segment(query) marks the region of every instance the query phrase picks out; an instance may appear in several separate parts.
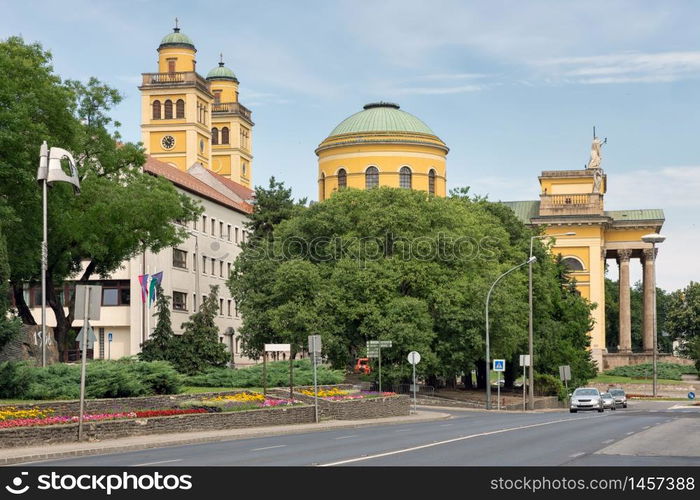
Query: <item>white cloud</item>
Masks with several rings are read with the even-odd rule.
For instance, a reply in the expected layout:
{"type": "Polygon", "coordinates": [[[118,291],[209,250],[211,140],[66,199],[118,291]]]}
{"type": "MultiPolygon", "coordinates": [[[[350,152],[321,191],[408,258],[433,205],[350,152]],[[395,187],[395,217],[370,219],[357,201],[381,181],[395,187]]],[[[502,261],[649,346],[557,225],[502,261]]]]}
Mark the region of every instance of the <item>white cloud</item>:
{"type": "Polygon", "coordinates": [[[455,94],[480,91],[484,89],[484,87],[480,85],[463,85],[459,86],[443,87],[439,86],[431,87],[426,86],[420,87],[407,87],[394,89],[394,93],[406,95],[438,95],[455,94]]]}
{"type": "Polygon", "coordinates": [[[621,173],[609,173],[609,189],[606,195],[606,206],[610,209],[633,209],[652,206],[652,208],[667,207],[700,208],[700,166],[670,166],[657,169],[642,169],[621,173]]]}

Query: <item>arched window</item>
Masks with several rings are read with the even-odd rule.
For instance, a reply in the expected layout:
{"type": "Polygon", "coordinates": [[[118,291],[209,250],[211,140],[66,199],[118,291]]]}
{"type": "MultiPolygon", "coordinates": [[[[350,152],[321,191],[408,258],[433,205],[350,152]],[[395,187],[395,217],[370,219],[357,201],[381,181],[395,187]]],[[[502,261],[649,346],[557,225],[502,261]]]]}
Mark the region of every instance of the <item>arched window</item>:
{"type": "Polygon", "coordinates": [[[431,169],[428,174],[429,179],[429,184],[428,188],[429,194],[434,195],[435,195],[435,189],[436,173],[434,169],[431,169]]]}
{"type": "Polygon", "coordinates": [[[164,118],[167,119],[172,119],[173,117],[173,105],[171,100],[166,100],[164,104],[164,118]]]}
{"type": "Polygon", "coordinates": [[[321,172],[320,185],[320,200],[318,201],[322,201],[325,200],[326,196],[325,195],[325,174],[321,172]]]}
{"type": "Polygon", "coordinates": [[[219,129],[215,127],[212,129],[211,130],[211,143],[214,144],[219,144],[219,129]]]}
{"type": "Polygon", "coordinates": [[[379,184],[379,172],[377,167],[371,166],[366,169],[365,174],[365,185],[366,189],[377,187],[379,184]]]}
{"type": "Polygon", "coordinates": [[[569,271],[575,272],[580,271],[584,271],[584,267],[581,261],[574,257],[564,257],[561,262],[569,271]]]}
{"type": "Polygon", "coordinates": [[[185,104],[184,100],[180,99],[176,101],[176,118],[185,118],[185,104]]]}
{"type": "Polygon", "coordinates": [[[406,189],[411,189],[412,185],[412,174],[410,168],[406,166],[402,166],[400,170],[400,187],[406,189]]]}
{"type": "Polygon", "coordinates": [[[338,189],[343,189],[347,187],[347,173],[345,169],[341,168],[338,172],[338,189]]]}
{"type": "Polygon", "coordinates": [[[221,144],[229,144],[229,128],[224,126],[221,130],[221,144]]]}
{"type": "Polygon", "coordinates": [[[153,119],[156,120],[160,120],[160,101],[153,101],[153,119]]]}

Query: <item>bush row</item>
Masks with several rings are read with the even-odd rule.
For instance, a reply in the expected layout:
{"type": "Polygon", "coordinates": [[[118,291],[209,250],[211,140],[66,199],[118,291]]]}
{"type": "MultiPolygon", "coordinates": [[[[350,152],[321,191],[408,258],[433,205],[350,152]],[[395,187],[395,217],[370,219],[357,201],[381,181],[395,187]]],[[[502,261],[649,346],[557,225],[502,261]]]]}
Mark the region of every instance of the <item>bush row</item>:
{"type": "MultiPolygon", "coordinates": [[[[657,370],[658,378],[674,380],[681,380],[682,374],[692,374],[696,375],[698,372],[695,366],[691,365],[684,365],[673,363],[657,363],[657,370]]],[[[653,366],[650,362],[636,365],[622,366],[603,372],[607,375],[620,376],[636,378],[652,378],[653,366]]]]}

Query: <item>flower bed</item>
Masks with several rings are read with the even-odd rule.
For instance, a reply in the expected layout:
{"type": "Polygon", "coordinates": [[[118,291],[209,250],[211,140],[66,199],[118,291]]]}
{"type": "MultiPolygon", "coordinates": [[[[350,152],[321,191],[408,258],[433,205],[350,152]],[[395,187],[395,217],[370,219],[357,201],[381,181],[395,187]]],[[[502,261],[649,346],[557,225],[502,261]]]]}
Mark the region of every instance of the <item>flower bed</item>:
{"type": "Polygon", "coordinates": [[[51,416],[56,411],[50,408],[46,408],[42,409],[38,408],[28,408],[4,407],[0,412],[0,422],[8,421],[9,420],[22,419],[43,418],[51,416]]]}
{"type": "MultiPolygon", "coordinates": [[[[395,396],[396,394],[392,392],[364,391],[359,391],[353,392],[336,388],[326,389],[322,388],[318,390],[318,397],[328,401],[338,401],[384,397],[395,396]]],[[[310,389],[299,390],[302,395],[313,397],[314,395],[314,391],[310,389]]]]}
{"type": "Polygon", "coordinates": [[[291,406],[301,404],[303,401],[278,398],[266,398],[263,394],[257,393],[243,392],[230,395],[220,395],[185,401],[179,404],[181,408],[199,408],[209,412],[215,412],[238,411],[285,406],[291,406]]]}
{"type": "MultiPolygon", "coordinates": [[[[169,409],[167,410],[155,410],[128,412],[97,414],[86,414],[82,417],[84,421],[95,421],[121,419],[136,418],[144,418],[164,416],[169,416],[183,414],[204,413],[208,412],[203,409],[169,409]]],[[[44,417],[16,418],[0,421],[0,429],[6,428],[40,426],[72,423],[80,421],[78,416],[46,416],[44,417]]]]}

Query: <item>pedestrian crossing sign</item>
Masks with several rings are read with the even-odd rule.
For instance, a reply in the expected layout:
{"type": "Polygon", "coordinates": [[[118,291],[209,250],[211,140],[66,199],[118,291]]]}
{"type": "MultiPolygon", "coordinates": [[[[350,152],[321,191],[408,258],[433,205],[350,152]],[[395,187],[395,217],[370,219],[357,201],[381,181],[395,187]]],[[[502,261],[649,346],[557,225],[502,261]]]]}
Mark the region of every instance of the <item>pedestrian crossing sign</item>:
{"type": "Polygon", "coordinates": [[[494,359],[493,362],[493,371],[500,372],[504,372],[505,370],[505,360],[503,359],[494,359]]]}

